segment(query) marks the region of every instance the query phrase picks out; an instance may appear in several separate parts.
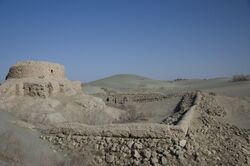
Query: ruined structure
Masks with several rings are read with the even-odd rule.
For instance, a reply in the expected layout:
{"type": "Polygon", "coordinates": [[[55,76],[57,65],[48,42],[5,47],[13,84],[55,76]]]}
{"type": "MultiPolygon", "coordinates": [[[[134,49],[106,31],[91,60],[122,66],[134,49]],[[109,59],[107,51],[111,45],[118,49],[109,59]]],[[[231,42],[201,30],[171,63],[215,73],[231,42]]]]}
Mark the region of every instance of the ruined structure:
{"type": "Polygon", "coordinates": [[[23,62],[19,62],[10,68],[9,72],[6,78],[6,79],[17,78],[61,78],[61,79],[65,78],[64,66],[59,64],[46,62],[30,61],[27,61],[23,62]]]}
{"type": "Polygon", "coordinates": [[[102,100],[108,105],[113,105],[111,106],[119,105],[123,105],[129,103],[142,103],[155,102],[170,99],[168,98],[180,96],[180,97],[184,94],[168,94],[168,95],[160,93],[108,93],[104,94],[102,93],[98,93],[93,95],[97,97],[104,99],[102,100]]]}
{"type": "Polygon", "coordinates": [[[87,95],[82,92],[81,82],[77,81],[71,81],[66,78],[65,73],[64,66],[59,64],[47,62],[35,61],[27,61],[23,62],[19,62],[10,68],[5,81],[0,87],[0,109],[11,112],[20,118],[28,122],[47,126],[66,122],[79,122],[87,124],[105,124],[113,121],[117,121],[120,116],[120,111],[107,107],[103,101],[99,98],[87,95]]]}
{"type": "MultiPolygon", "coordinates": [[[[122,104],[156,102],[169,99],[177,94],[166,95],[159,93],[108,93],[96,96],[103,98],[102,99],[87,95],[81,92],[81,82],[71,82],[65,77],[64,66],[52,63],[28,61],[19,63],[11,67],[5,81],[0,87],[0,110],[9,111],[21,121],[11,121],[11,124],[22,127],[38,129],[42,132],[41,138],[46,140],[55,145],[50,147],[55,148],[54,152],[60,151],[67,156],[78,154],[79,159],[74,156],[71,163],[66,165],[74,165],[79,162],[82,165],[141,165],[145,166],[160,165],[249,165],[249,135],[247,130],[241,130],[227,124],[219,123],[220,119],[213,116],[223,116],[227,113],[217,102],[213,95],[208,95],[199,91],[191,93],[185,93],[175,109],[170,116],[162,117],[162,123],[118,123],[121,117],[126,116],[126,112],[115,108],[108,107],[105,103],[113,106],[122,104]],[[87,156],[89,163],[83,163],[83,156],[87,156]]],[[[8,134],[6,138],[11,140],[10,144],[13,143],[8,134]]],[[[2,123],[2,128],[9,125],[2,123]]],[[[19,131],[15,129],[14,132],[19,131]]]]}
{"type": "MultiPolygon", "coordinates": [[[[182,120],[175,124],[183,124],[179,122],[185,122],[184,125],[148,124],[117,124],[113,125],[109,123],[114,120],[118,121],[121,116],[124,115],[123,111],[108,108],[101,99],[89,96],[82,93],[81,88],[81,83],[69,81],[65,76],[64,67],[59,64],[44,62],[27,61],[25,62],[20,62],[11,67],[4,83],[0,88],[0,106],[11,111],[16,110],[20,113],[22,108],[28,115],[32,110],[32,113],[37,112],[38,115],[34,116],[39,119],[34,121],[33,116],[29,116],[32,122],[37,121],[45,122],[43,121],[48,121],[53,124],[61,126],[56,122],[63,122],[67,121],[74,122],[77,120],[85,125],[80,127],[86,135],[100,136],[133,137],[141,137],[164,138],[170,135],[185,135],[187,131],[189,121],[193,111],[199,101],[200,96],[198,95],[191,100],[197,100],[197,102],[193,103],[189,106],[190,110],[185,112],[181,119],[182,120]],[[90,121],[90,124],[104,123],[108,126],[86,126],[86,122],[90,119],[89,117],[95,118],[94,123],[90,121]],[[40,106],[40,100],[36,100],[36,98],[48,98],[48,100],[43,100],[40,106]],[[33,104],[34,108],[28,107],[31,111],[27,111],[26,105],[30,105],[33,104]],[[46,112],[46,116],[40,120],[42,112],[46,112]],[[56,101],[50,97],[56,96],[56,101]],[[97,117],[101,119],[98,123],[97,117]],[[40,107],[35,109],[39,104],[40,107]],[[70,117],[68,113],[72,113],[70,117]],[[26,97],[33,97],[30,99],[26,97]],[[68,98],[64,96],[69,96],[68,98]]],[[[111,102],[119,103],[134,102],[151,102],[165,99],[168,97],[157,93],[153,93],[151,94],[139,94],[135,95],[121,94],[109,95],[107,99],[105,96],[106,103],[111,102]]]]}
{"type": "Polygon", "coordinates": [[[46,62],[34,61],[26,61],[24,62],[19,62],[10,68],[9,72],[6,77],[6,80],[0,90],[5,91],[5,93],[12,95],[21,96],[43,97],[44,98],[53,95],[57,94],[61,94],[68,95],[75,94],[81,90],[81,82],[73,82],[68,80],[65,76],[64,66],[59,64],[46,62]]]}

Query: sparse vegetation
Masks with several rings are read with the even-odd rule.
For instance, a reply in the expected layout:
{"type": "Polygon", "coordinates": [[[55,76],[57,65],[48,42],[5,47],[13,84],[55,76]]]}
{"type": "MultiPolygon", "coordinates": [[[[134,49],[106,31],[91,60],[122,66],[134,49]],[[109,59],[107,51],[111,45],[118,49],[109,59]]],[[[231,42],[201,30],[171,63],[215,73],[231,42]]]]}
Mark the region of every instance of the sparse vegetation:
{"type": "Polygon", "coordinates": [[[232,82],[239,82],[246,81],[250,81],[250,75],[246,75],[240,74],[242,75],[236,75],[232,77],[232,82]]]}

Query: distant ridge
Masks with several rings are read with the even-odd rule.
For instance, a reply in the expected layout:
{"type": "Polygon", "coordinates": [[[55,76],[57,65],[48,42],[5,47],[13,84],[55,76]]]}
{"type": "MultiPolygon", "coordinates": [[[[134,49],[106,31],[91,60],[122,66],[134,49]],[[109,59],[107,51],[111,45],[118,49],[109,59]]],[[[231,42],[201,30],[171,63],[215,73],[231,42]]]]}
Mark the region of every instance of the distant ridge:
{"type": "Polygon", "coordinates": [[[135,80],[152,80],[152,79],[142,76],[131,74],[118,74],[104,78],[91,82],[89,83],[93,84],[101,82],[112,81],[126,81],[130,80],[128,81],[135,80]]]}
{"type": "Polygon", "coordinates": [[[168,86],[169,88],[169,83],[163,81],[155,80],[142,76],[130,74],[118,74],[109,77],[98,80],[88,83],[88,85],[99,86],[99,87],[114,88],[124,89],[129,88],[159,88],[164,86],[164,87],[168,86]]]}

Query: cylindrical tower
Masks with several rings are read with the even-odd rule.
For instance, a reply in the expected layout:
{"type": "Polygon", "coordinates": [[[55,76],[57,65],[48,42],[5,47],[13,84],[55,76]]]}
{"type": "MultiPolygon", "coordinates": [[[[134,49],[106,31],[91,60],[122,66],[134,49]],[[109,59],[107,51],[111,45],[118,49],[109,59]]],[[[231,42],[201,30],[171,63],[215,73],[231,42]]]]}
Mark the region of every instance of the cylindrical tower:
{"type": "Polygon", "coordinates": [[[30,78],[28,77],[35,78],[65,78],[64,66],[59,64],[47,62],[35,61],[25,61],[23,62],[19,62],[10,68],[9,71],[8,75],[6,77],[6,81],[7,79],[16,78],[30,78]]]}

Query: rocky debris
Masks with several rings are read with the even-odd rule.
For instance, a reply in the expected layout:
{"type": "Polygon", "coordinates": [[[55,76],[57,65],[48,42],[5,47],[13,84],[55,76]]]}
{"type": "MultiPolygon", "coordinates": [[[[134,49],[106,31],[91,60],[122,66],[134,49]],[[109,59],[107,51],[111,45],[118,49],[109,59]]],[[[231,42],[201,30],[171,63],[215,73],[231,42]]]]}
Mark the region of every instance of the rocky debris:
{"type": "Polygon", "coordinates": [[[218,121],[211,112],[207,111],[214,101],[212,99],[210,105],[206,103],[207,96],[203,96],[197,107],[197,118],[192,121],[192,125],[184,139],[171,136],[165,139],[141,138],[104,137],[97,137],[73,135],[57,134],[44,135],[43,138],[54,144],[58,149],[58,150],[71,152],[76,151],[80,154],[84,152],[87,147],[92,147],[96,152],[92,154],[98,157],[98,162],[102,165],[108,164],[109,165],[249,165],[249,154],[250,150],[249,141],[250,130],[244,129],[240,129],[235,126],[224,124],[218,121]]]}
{"type": "Polygon", "coordinates": [[[181,140],[179,144],[181,147],[185,147],[187,141],[185,140],[181,140]]]}
{"type": "Polygon", "coordinates": [[[134,158],[138,159],[138,158],[142,157],[141,156],[137,150],[134,150],[132,154],[134,158]]]}
{"type": "Polygon", "coordinates": [[[186,138],[187,142],[185,147],[186,151],[184,154],[185,162],[190,161],[189,163],[192,165],[247,165],[247,159],[250,155],[246,152],[250,150],[249,142],[248,144],[247,140],[250,130],[246,129],[241,129],[231,125],[222,123],[213,116],[224,116],[224,109],[219,107],[215,101],[210,95],[203,94],[202,100],[198,106],[197,112],[201,115],[198,118],[193,120],[193,125],[190,129],[188,134],[186,138]],[[242,149],[249,149],[246,151],[242,149]]]}
{"type": "MultiPolygon", "coordinates": [[[[169,145],[174,144],[174,140],[178,142],[181,141],[177,139],[173,140],[171,138],[167,139],[152,139],[148,138],[140,139],[141,138],[135,139],[130,138],[110,137],[93,137],[81,136],[81,137],[74,135],[69,135],[67,136],[63,134],[58,134],[56,135],[45,135],[40,138],[45,139],[55,145],[59,151],[77,151],[83,154],[85,149],[95,149],[96,160],[96,162],[98,158],[98,163],[106,164],[111,165],[124,165],[157,165],[164,164],[168,163],[169,157],[171,157],[171,152],[169,149],[169,145]]],[[[178,159],[176,157],[170,160],[175,160],[175,163],[178,163],[178,159]]],[[[184,150],[179,145],[178,147],[179,151],[184,150]]]]}
{"type": "Polygon", "coordinates": [[[189,110],[191,106],[193,106],[194,103],[193,103],[196,96],[196,93],[187,93],[185,94],[184,94],[181,100],[177,106],[176,106],[175,110],[172,114],[172,115],[169,116],[165,119],[164,119],[162,123],[170,125],[176,125],[180,120],[185,113],[189,110]]]}
{"type": "Polygon", "coordinates": [[[145,149],[145,151],[144,149],[142,153],[144,158],[149,159],[150,159],[151,155],[151,149],[145,149]]]}
{"type": "Polygon", "coordinates": [[[168,163],[167,159],[165,158],[167,157],[162,156],[160,160],[160,163],[163,165],[167,165],[168,163]]]}
{"type": "Polygon", "coordinates": [[[203,104],[201,105],[201,109],[207,113],[208,114],[212,116],[220,116],[222,117],[226,115],[226,112],[224,108],[219,105],[214,97],[214,95],[212,94],[205,94],[207,95],[203,95],[203,104]]]}
{"type": "Polygon", "coordinates": [[[114,161],[115,157],[114,155],[107,154],[106,157],[106,162],[108,163],[112,163],[114,161]]]}

